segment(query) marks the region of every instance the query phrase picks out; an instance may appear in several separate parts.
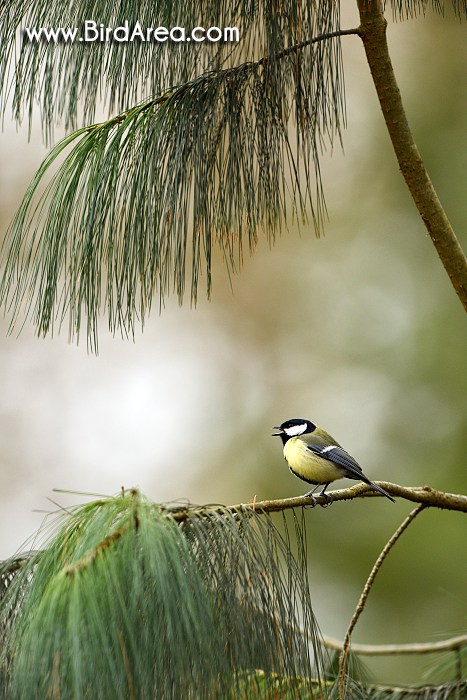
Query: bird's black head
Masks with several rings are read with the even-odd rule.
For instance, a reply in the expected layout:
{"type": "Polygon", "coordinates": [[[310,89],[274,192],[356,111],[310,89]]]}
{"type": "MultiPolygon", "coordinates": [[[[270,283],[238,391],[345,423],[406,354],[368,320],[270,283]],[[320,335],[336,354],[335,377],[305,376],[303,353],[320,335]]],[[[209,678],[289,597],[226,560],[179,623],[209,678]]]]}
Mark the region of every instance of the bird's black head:
{"type": "Polygon", "coordinates": [[[273,429],[279,431],[272,436],[280,436],[284,445],[290,438],[307,433],[311,433],[316,429],[316,425],[306,419],[289,419],[273,429]]]}

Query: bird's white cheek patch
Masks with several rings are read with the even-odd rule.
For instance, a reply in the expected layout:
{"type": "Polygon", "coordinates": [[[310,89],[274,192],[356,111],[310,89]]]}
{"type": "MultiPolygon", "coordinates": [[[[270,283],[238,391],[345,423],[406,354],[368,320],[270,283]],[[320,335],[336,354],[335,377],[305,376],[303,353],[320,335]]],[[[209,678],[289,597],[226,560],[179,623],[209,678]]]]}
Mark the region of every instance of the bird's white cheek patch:
{"type": "Polygon", "coordinates": [[[291,437],[303,434],[306,430],[307,429],[307,425],[308,424],[305,423],[297,425],[287,428],[285,428],[284,431],[289,437],[291,437]]]}

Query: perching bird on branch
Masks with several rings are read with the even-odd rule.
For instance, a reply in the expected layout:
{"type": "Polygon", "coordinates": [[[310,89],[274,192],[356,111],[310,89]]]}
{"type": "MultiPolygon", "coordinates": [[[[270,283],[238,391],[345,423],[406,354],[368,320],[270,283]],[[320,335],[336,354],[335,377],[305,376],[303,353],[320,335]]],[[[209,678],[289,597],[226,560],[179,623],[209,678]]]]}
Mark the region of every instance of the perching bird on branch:
{"type": "Polygon", "coordinates": [[[284,456],[292,473],[299,478],[316,486],[304,495],[311,498],[315,505],[316,501],[312,494],[320,485],[324,485],[319,495],[325,497],[328,503],[332,503],[332,496],[324,492],[330,483],[341,478],[346,478],[363,481],[395,503],[394,498],[382,488],[371,481],[365,476],[360,466],[339,444],[332,436],[307,419],[289,419],[273,429],[279,432],[272,435],[281,437],[284,456]]]}

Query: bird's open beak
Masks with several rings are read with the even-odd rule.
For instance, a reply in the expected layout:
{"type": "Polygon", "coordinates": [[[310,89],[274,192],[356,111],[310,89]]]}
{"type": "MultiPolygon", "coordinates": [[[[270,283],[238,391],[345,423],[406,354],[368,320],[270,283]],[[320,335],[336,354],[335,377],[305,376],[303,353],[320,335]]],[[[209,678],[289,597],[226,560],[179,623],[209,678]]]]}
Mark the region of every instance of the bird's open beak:
{"type": "Polygon", "coordinates": [[[278,426],[273,427],[273,430],[276,430],[280,432],[274,433],[271,435],[273,436],[280,436],[282,435],[284,431],[278,426]]]}

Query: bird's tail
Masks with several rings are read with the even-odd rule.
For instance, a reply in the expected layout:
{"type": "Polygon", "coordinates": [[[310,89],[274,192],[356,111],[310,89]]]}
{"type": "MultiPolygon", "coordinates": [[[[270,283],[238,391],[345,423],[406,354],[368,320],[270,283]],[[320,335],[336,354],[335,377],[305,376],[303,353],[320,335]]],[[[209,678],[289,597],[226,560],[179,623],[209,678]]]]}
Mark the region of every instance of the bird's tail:
{"type": "Polygon", "coordinates": [[[381,487],[374,483],[369,480],[364,481],[374,489],[389,499],[393,502],[395,502],[395,499],[385,490],[381,487]]]}

